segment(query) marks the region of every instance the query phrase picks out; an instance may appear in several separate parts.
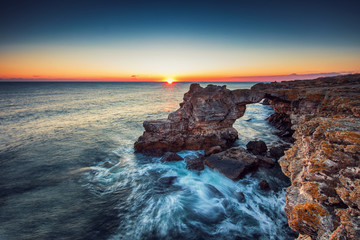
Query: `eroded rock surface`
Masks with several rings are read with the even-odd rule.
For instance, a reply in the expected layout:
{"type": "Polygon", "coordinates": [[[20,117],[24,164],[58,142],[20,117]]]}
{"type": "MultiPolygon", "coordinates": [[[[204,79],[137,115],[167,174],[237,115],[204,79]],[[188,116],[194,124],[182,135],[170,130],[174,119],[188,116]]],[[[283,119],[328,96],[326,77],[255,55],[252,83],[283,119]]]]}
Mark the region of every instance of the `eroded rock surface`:
{"type": "Polygon", "coordinates": [[[293,147],[285,153],[284,157],[279,161],[283,171],[291,180],[292,184],[286,191],[287,202],[285,210],[289,218],[289,225],[296,231],[313,239],[360,239],[360,163],[359,159],[360,153],[360,118],[340,118],[318,117],[310,120],[299,122],[294,136],[296,141],[293,147]]]}
{"type": "Polygon", "coordinates": [[[241,147],[234,147],[219,153],[213,154],[205,159],[205,164],[210,167],[217,170],[224,175],[233,180],[237,180],[243,178],[246,174],[257,170],[259,166],[271,167],[275,164],[272,160],[262,156],[256,156],[250,153],[245,149],[241,147]]]}
{"type": "Polygon", "coordinates": [[[252,89],[257,91],[264,90],[270,101],[271,106],[275,109],[276,113],[270,120],[284,133],[288,130],[290,119],[292,129],[296,130],[293,136],[295,143],[279,161],[283,172],[290,178],[292,183],[286,193],[286,213],[289,219],[290,227],[301,234],[300,239],[360,239],[360,214],[359,210],[360,198],[360,117],[359,113],[360,101],[360,74],[319,79],[255,85],[252,89]]]}
{"type": "Polygon", "coordinates": [[[238,136],[236,129],[232,127],[233,123],[244,114],[246,108],[246,104],[260,102],[265,95],[261,92],[253,91],[246,89],[233,91],[226,89],[226,86],[221,86],[209,85],[204,89],[198,84],[191,84],[189,92],[185,93],[179,109],[169,115],[167,119],[148,121],[144,122],[145,131],[134,145],[135,151],[150,155],[161,155],[167,152],[177,152],[185,149],[190,150],[205,150],[215,146],[220,146],[223,150],[232,146],[238,136]]]}
{"type": "MultiPolygon", "coordinates": [[[[135,144],[135,151],[160,155],[168,151],[175,152],[185,149],[204,150],[211,155],[205,159],[206,165],[217,170],[232,179],[238,179],[262,164],[270,163],[269,159],[263,156],[249,154],[245,149],[234,148],[223,151],[231,146],[237,137],[237,132],[232,126],[235,120],[244,114],[246,104],[259,102],[264,97],[268,99],[275,112],[268,120],[279,129],[279,135],[289,142],[296,142],[279,161],[283,171],[293,182],[286,192],[286,211],[290,227],[300,233],[299,239],[360,239],[360,115],[360,74],[351,75],[323,78],[313,80],[293,81],[267,84],[263,83],[254,85],[250,90],[238,90],[232,91],[212,85],[202,89],[198,84],[191,85],[190,91],[184,95],[184,101],[176,112],[170,114],[168,119],[144,122],[145,132],[135,144]]],[[[277,159],[282,154],[281,149],[272,149],[269,155],[277,159]]]]}

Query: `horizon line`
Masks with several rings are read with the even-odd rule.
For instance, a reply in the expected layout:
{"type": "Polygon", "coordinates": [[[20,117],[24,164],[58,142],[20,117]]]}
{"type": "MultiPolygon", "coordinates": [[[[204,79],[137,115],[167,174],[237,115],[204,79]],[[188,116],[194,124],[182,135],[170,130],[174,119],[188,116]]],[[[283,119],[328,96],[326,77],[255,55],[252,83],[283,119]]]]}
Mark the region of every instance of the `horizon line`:
{"type": "MultiPolygon", "coordinates": [[[[282,81],[303,80],[314,79],[324,77],[331,77],[341,75],[352,74],[356,74],[360,72],[337,72],[319,73],[299,74],[295,73],[283,75],[271,75],[249,76],[232,76],[228,77],[214,76],[215,77],[205,76],[173,77],[176,83],[203,82],[271,82],[282,81]]],[[[78,82],[97,82],[97,83],[101,82],[138,83],[161,83],[166,82],[167,77],[145,77],[141,79],[140,76],[134,78],[133,75],[128,78],[111,78],[107,77],[101,78],[39,78],[35,77],[31,78],[0,78],[0,82],[6,83],[15,82],[78,82]]]]}

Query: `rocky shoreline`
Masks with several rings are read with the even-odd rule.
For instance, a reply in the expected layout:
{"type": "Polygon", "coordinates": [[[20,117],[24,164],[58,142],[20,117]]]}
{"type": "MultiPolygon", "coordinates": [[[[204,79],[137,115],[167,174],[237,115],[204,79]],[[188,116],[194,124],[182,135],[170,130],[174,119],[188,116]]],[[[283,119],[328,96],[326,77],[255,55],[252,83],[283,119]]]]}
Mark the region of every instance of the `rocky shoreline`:
{"type": "MultiPolygon", "coordinates": [[[[359,159],[360,147],[360,74],[349,75],[308,80],[256,84],[250,90],[244,89],[230,91],[224,86],[209,85],[204,89],[198,84],[192,84],[178,110],[170,114],[167,119],[144,121],[145,132],[134,145],[135,151],[143,154],[161,156],[168,152],[177,152],[183,150],[204,150],[206,155],[194,160],[186,160],[190,169],[201,170],[205,164],[234,180],[241,178],[249,172],[254,171],[260,166],[271,167],[279,160],[282,170],[291,180],[291,185],[286,192],[286,204],[285,211],[289,220],[289,226],[300,234],[299,239],[360,239],[360,163],[359,159]],[[244,114],[247,104],[260,102],[264,98],[276,112],[267,119],[279,130],[278,135],[286,141],[293,144],[283,155],[287,145],[267,150],[261,143],[250,144],[246,149],[233,146],[238,134],[232,124],[244,114]]],[[[266,183],[262,184],[266,189],[266,183]]]]}

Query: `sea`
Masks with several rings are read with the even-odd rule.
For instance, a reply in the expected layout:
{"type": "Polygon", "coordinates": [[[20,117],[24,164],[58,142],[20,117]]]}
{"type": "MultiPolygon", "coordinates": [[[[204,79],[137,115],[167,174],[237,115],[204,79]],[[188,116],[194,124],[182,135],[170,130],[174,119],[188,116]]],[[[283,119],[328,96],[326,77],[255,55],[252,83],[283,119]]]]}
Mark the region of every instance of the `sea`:
{"type": "MultiPolygon", "coordinates": [[[[201,172],[187,170],[183,161],[162,163],[159,157],[146,156],[134,152],[133,144],[143,132],[143,121],[168,117],[169,113],[178,109],[184,95],[189,89],[190,83],[157,83],[57,82],[9,83],[1,82],[0,87],[0,240],[55,239],[124,239],[128,240],[165,239],[250,239],[279,240],[292,239],[297,236],[288,226],[284,210],[285,202],[285,190],[290,184],[289,179],[282,174],[279,166],[269,169],[262,169],[237,181],[232,181],[215,170],[207,168],[201,172]],[[258,184],[263,179],[269,182],[271,191],[260,191],[258,184]]],[[[263,140],[270,146],[281,144],[281,140],[274,134],[275,129],[264,119],[274,112],[270,106],[259,104],[248,105],[244,116],[236,121],[234,127],[239,131],[239,138],[235,144],[244,147],[251,140],[263,140]]],[[[227,85],[228,89],[250,88],[255,83],[215,83],[219,85],[227,85]]],[[[178,153],[183,157],[195,156],[203,151],[183,151],[178,153]]],[[[209,83],[200,83],[204,87],[209,83]]]]}

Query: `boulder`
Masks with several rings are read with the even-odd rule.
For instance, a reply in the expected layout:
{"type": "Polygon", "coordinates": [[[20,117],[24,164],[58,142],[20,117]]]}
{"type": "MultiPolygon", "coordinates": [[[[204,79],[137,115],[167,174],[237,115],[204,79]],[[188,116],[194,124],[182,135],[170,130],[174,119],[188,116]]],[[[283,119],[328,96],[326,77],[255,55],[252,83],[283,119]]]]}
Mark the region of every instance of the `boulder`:
{"type": "Polygon", "coordinates": [[[161,159],[161,162],[167,162],[180,161],[185,160],[182,157],[175,153],[171,152],[166,152],[168,153],[165,153],[161,159]]]}
{"type": "Polygon", "coordinates": [[[259,160],[253,155],[247,152],[244,148],[240,147],[234,147],[227,150],[210,156],[205,159],[205,164],[211,168],[215,169],[227,177],[233,180],[237,180],[242,178],[248,173],[257,170],[259,164],[259,160]]]}
{"type": "Polygon", "coordinates": [[[259,188],[264,191],[268,191],[271,190],[269,183],[265,180],[261,180],[259,183],[259,188]]]}
{"type": "Polygon", "coordinates": [[[204,157],[202,156],[195,158],[187,158],[185,159],[186,163],[186,168],[190,170],[195,170],[200,171],[204,170],[204,157]]]}
{"type": "Polygon", "coordinates": [[[267,147],[264,141],[250,141],[246,146],[248,150],[256,155],[265,155],[267,151],[267,147]]]}

